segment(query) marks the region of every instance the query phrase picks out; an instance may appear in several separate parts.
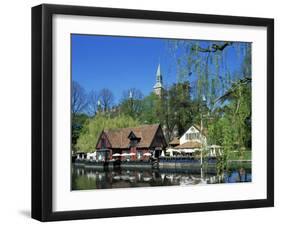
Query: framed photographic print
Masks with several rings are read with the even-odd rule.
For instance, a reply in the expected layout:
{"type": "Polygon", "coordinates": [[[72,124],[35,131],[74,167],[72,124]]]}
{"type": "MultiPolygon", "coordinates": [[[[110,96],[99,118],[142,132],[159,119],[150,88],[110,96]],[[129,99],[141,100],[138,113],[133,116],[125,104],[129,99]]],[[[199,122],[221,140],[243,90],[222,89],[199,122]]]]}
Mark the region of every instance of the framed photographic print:
{"type": "Polygon", "coordinates": [[[263,207],[274,206],[274,19],[194,14],[183,13],[43,4],[32,8],[32,217],[41,221],[46,221],[126,216],[263,207]]]}

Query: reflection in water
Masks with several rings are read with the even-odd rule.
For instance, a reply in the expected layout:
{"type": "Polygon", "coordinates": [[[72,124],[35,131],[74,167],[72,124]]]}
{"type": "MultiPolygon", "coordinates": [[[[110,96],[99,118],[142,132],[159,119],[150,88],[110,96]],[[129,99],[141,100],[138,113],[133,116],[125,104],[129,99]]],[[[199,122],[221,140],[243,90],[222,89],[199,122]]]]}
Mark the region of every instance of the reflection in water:
{"type": "Polygon", "coordinates": [[[204,172],[200,169],[191,171],[183,169],[136,169],[132,170],[120,169],[109,170],[99,169],[89,169],[76,166],[72,166],[72,190],[93,189],[121,188],[134,187],[164,186],[179,185],[183,186],[204,184],[225,183],[251,182],[251,171],[242,168],[233,170],[217,176],[215,172],[204,172]]]}

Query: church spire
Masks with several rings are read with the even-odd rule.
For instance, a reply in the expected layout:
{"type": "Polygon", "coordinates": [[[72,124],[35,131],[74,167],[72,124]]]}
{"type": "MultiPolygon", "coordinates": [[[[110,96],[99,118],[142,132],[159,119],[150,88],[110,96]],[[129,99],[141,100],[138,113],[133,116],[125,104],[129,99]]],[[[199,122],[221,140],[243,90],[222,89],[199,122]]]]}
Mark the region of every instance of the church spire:
{"type": "Polygon", "coordinates": [[[162,78],[160,66],[160,62],[158,65],[156,76],[156,82],[158,82],[162,84],[162,78]]]}
{"type": "Polygon", "coordinates": [[[156,74],[156,83],[153,88],[154,88],[154,91],[156,95],[161,96],[162,94],[163,86],[162,81],[162,77],[160,64],[159,62],[156,74]]]}

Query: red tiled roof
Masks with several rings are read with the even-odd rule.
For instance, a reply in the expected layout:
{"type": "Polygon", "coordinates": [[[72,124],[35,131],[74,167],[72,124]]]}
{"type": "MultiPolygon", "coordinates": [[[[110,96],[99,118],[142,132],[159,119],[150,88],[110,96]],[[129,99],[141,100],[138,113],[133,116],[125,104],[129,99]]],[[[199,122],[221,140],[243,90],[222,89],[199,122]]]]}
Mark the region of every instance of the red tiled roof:
{"type": "Polygon", "coordinates": [[[179,145],[180,142],[178,137],[174,137],[176,138],[172,138],[174,139],[168,143],[171,145],[179,145]]]}
{"type": "Polygon", "coordinates": [[[130,140],[128,138],[129,135],[132,131],[136,136],[136,137],[140,138],[140,142],[138,143],[138,147],[141,148],[145,148],[150,147],[157,131],[160,125],[158,124],[155,124],[151,125],[143,125],[138,127],[128,128],[115,129],[105,130],[104,131],[109,140],[110,144],[111,144],[112,148],[128,148],[130,140]]]}
{"type": "Polygon", "coordinates": [[[179,145],[173,148],[177,149],[186,149],[201,148],[202,146],[203,145],[199,142],[195,141],[188,141],[188,142],[181,144],[183,145],[179,145]]]}

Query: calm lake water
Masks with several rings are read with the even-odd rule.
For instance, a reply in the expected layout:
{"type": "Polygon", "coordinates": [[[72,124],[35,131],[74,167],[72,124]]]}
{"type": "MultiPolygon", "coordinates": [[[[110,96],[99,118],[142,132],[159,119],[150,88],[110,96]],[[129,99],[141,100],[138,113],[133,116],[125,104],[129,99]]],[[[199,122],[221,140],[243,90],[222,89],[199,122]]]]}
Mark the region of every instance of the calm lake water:
{"type": "Polygon", "coordinates": [[[90,169],[73,165],[72,170],[72,190],[101,189],[118,188],[139,187],[162,186],[166,186],[179,185],[184,186],[204,184],[225,183],[250,182],[252,181],[251,169],[238,168],[230,170],[219,176],[211,170],[207,173],[200,169],[189,171],[191,170],[177,169],[137,169],[132,170],[122,169],[116,170],[90,169]]]}

